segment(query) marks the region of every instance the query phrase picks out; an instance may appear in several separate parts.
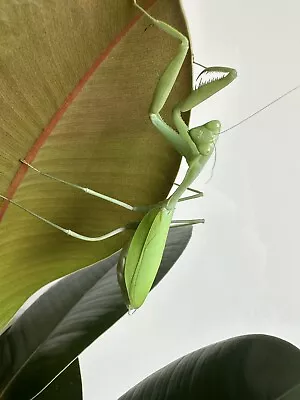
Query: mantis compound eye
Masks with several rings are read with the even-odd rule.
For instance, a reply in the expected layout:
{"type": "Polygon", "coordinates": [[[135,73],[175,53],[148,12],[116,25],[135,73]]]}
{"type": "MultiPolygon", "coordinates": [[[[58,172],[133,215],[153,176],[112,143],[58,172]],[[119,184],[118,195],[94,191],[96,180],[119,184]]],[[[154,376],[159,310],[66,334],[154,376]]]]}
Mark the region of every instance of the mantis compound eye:
{"type": "Polygon", "coordinates": [[[203,125],[208,129],[208,130],[212,132],[213,135],[218,135],[220,133],[221,129],[221,122],[218,120],[213,120],[203,125]]]}

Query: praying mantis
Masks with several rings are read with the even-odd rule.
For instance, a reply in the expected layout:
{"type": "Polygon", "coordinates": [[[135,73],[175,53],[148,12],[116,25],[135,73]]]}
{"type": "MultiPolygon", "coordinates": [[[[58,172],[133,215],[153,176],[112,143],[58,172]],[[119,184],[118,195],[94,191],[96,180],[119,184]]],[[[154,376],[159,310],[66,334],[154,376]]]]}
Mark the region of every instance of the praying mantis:
{"type": "Polygon", "coordinates": [[[158,271],[163,254],[170,227],[203,223],[204,219],[184,220],[180,221],[172,219],[177,203],[201,197],[202,193],[190,187],[199,174],[214,151],[215,145],[221,130],[221,123],[215,119],[204,124],[190,129],[183,120],[182,113],[192,109],[228,85],[237,77],[237,73],[234,69],[220,66],[204,68],[201,74],[200,85],[174,107],[172,113],[172,118],[175,129],[168,125],[161,117],[160,113],[166,102],[178,76],[189,49],[189,39],[173,27],[162,21],[155,19],[134,0],[133,5],[149,19],[153,25],[180,42],[177,53],[167,66],[158,81],[149,110],[149,117],[153,125],[186,161],[188,165],[188,169],[182,182],[177,187],[173,194],[155,205],[134,206],[92,190],[60,179],[37,169],[33,166],[22,160],[29,168],[49,178],[83,191],[88,194],[110,202],[135,212],[143,212],[144,216],[141,221],[119,228],[99,237],[88,237],[62,227],[38,215],[19,204],[0,195],[0,197],[19,207],[28,213],[70,236],[87,241],[101,241],[128,229],[135,229],[131,239],[121,252],[117,270],[118,281],[126,304],[129,310],[135,310],[142,306],[148,295],[158,271]],[[187,189],[194,193],[190,196],[182,197],[187,189]]]}

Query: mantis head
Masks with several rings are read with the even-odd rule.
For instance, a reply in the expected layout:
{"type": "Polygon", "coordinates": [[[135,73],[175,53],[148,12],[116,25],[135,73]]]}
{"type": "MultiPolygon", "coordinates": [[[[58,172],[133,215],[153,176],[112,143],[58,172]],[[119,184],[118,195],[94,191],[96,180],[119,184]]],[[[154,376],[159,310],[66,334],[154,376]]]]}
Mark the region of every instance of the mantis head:
{"type": "Polygon", "coordinates": [[[217,120],[213,120],[203,125],[198,127],[192,128],[189,132],[191,138],[195,144],[200,154],[204,156],[210,156],[213,151],[221,129],[221,122],[217,120]]]}

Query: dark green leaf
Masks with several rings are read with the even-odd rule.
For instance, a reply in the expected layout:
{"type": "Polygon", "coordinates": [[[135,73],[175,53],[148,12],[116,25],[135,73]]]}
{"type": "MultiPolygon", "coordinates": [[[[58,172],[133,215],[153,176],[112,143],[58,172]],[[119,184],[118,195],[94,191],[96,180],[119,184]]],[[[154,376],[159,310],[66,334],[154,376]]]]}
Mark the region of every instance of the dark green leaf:
{"type": "Polygon", "coordinates": [[[82,390],[80,368],[78,359],[76,359],[53,381],[36,397],[36,400],[82,400],[82,390]]]}
{"type": "MultiPolygon", "coordinates": [[[[271,336],[261,335],[249,335],[234,338],[217,343],[191,353],[175,361],[148,377],[125,394],[118,400],[234,400],[280,400],[277,398],[300,382],[300,350],[286,341],[271,336]]],[[[283,400],[296,400],[296,397],[287,397],[283,400]]]]}
{"type": "MultiPolygon", "coordinates": [[[[96,264],[78,271],[62,279],[52,286],[27,309],[0,338],[0,400],[17,400],[22,394],[22,400],[28,400],[37,393],[58,374],[91,343],[117,321],[127,311],[117,282],[116,269],[118,254],[114,255],[96,264]]],[[[157,279],[155,285],[162,279],[179,257],[190,240],[192,227],[171,228],[157,279]]]]}
{"type": "Polygon", "coordinates": [[[300,384],[297,385],[290,389],[282,395],[275,400],[299,400],[300,398],[300,384]]]}

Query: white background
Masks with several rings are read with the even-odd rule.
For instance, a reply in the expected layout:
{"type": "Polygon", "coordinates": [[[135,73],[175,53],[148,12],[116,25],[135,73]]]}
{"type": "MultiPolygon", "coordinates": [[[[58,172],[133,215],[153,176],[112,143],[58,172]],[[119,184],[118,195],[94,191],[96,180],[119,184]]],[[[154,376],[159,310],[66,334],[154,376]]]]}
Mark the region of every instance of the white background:
{"type": "MultiPolygon", "coordinates": [[[[300,325],[299,320],[300,298],[299,288],[300,272],[299,238],[300,170],[299,154],[300,146],[299,112],[300,89],[239,127],[223,135],[218,144],[216,165],[212,180],[205,184],[211,173],[210,163],[194,186],[205,192],[205,198],[180,204],[176,218],[206,218],[206,225],[194,227],[193,237],[187,249],[165,281],[154,290],[142,308],[132,316],[125,316],[84,352],[80,359],[82,370],[85,400],[114,400],[145,377],[173,360],[193,350],[223,339],[247,333],[264,333],[278,336],[300,346],[300,325]]],[[[183,0],[183,4],[190,29],[195,60],[206,65],[223,65],[237,68],[239,75],[238,80],[195,110],[192,117],[191,126],[201,125],[211,119],[221,119],[224,130],[300,83],[299,25],[300,5],[299,0],[225,0],[183,0]]],[[[184,164],[180,176],[184,174],[184,164]]]]}

